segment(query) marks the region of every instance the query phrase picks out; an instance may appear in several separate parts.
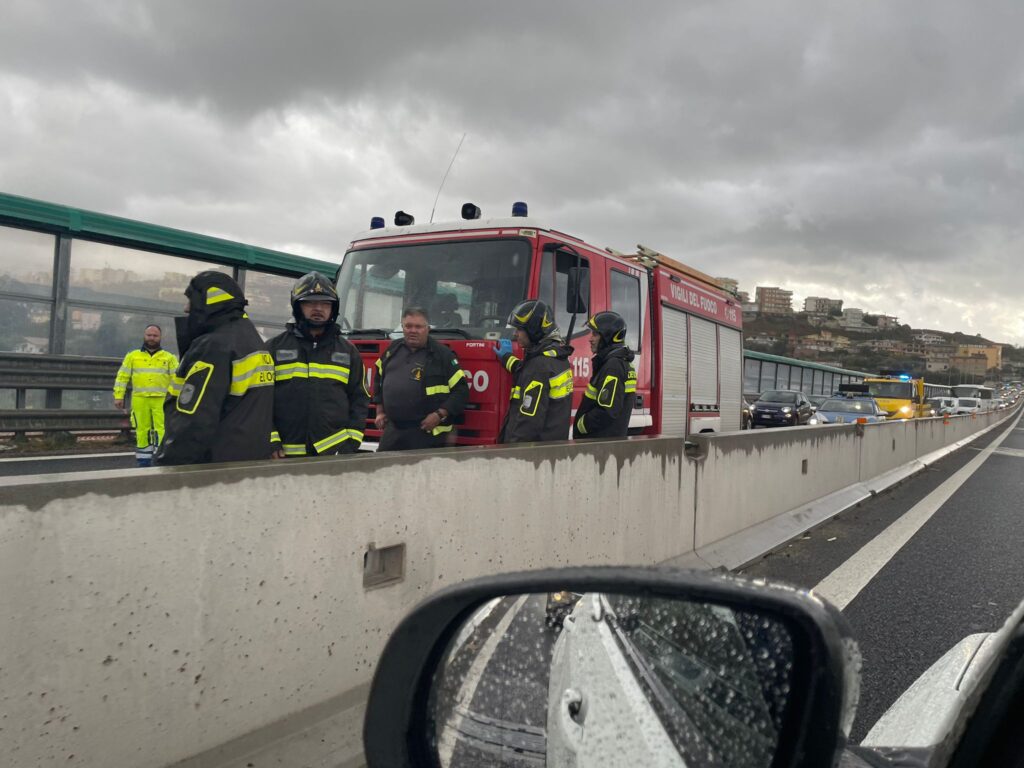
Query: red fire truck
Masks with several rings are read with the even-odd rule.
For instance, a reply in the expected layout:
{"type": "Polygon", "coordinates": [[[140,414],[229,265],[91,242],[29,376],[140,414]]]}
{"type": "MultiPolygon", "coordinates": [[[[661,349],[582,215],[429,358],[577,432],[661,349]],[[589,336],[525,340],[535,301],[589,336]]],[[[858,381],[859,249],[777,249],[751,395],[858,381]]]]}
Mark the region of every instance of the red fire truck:
{"type": "MultiPolygon", "coordinates": [[[[640,245],[634,255],[598,248],[529,218],[525,203],[515,203],[511,218],[481,219],[479,207],[466,203],[461,221],[416,226],[412,216],[399,211],[391,228],[375,216],[369,230],[354,237],[337,272],[341,328],[362,354],[371,393],[376,360],[393,338],[399,338],[402,307],[419,306],[428,310],[433,337],[451,347],[464,367],[472,395],[456,440],[461,446],[495,443],[508,406],[511,378],[491,351],[499,339],[513,337],[505,323],[514,305],[527,298],[539,298],[553,307],[561,334],[567,333],[576,313],[570,360],[575,378],[574,408],[578,406],[591,374],[591,357],[585,324],[589,314],[610,309],[625,317],[628,328],[627,345],[636,353],[637,389],[629,433],[679,435],[740,429],[742,382],[742,314],[738,300],[720,289],[710,277],[640,245]]],[[[365,441],[371,446],[380,434],[372,427],[372,408],[365,441]]]]}

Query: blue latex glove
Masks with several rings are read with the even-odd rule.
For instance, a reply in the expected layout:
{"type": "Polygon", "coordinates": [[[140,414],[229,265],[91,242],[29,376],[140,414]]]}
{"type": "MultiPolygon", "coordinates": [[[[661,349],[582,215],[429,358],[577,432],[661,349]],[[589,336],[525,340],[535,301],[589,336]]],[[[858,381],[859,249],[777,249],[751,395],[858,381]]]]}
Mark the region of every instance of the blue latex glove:
{"type": "Polygon", "coordinates": [[[512,354],[512,341],[508,339],[501,339],[496,346],[492,348],[497,357],[500,359],[508,355],[512,354]]]}

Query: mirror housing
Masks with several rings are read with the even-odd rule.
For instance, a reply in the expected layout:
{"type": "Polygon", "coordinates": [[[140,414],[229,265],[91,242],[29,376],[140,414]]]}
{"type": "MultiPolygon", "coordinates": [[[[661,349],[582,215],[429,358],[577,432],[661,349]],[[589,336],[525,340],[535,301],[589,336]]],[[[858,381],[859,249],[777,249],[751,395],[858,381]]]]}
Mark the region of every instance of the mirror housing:
{"type": "Polygon", "coordinates": [[[651,567],[578,567],[487,577],[469,581],[439,591],[407,615],[393,632],[377,664],[368,700],[364,726],[364,748],[368,766],[433,766],[437,764],[430,700],[435,671],[442,667],[449,645],[474,613],[490,600],[511,595],[569,592],[579,594],[600,593],[662,599],[700,601],[740,611],[756,612],[785,625],[793,640],[793,676],[774,766],[810,767],[834,764],[836,753],[844,747],[856,707],[859,655],[844,618],[837,610],[811,592],[780,585],[770,585],[724,574],[651,567]]]}

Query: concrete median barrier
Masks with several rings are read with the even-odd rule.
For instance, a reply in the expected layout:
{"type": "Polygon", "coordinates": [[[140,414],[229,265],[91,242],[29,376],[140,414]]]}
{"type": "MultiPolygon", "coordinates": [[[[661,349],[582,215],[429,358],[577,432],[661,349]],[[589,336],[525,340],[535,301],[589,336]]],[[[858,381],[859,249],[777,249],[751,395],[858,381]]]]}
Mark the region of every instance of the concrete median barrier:
{"type": "Polygon", "coordinates": [[[319,460],[31,477],[0,488],[0,710],[4,715],[0,746],[11,765],[146,766],[207,766],[232,764],[243,756],[283,750],[285,764],[359,764],[363,704],[377,657],[396,622],[414,605],[442,586],[480,575],[521,569],[580,564],[658,563],[693,549],[693,466],[683,458],[683,441],[674,437],[637,440],[333,458],[319,460]]]}
{"type": "Polygon", "coordinates": [[[0,494],[0,749],[12,765],[48,764],[199,768],[253,764],[359,765],[363,706],[376,660],[393,627],[410,608],[442,586],[489,573],[565,565],[666,563],[733,566],[751,559],[905,476],[1016,411],[977,416],[883,424],[793,428],[694,437],[688,454],[678,437],[550,444],[196,467],[37,476],[10,481],[0,494]]]}

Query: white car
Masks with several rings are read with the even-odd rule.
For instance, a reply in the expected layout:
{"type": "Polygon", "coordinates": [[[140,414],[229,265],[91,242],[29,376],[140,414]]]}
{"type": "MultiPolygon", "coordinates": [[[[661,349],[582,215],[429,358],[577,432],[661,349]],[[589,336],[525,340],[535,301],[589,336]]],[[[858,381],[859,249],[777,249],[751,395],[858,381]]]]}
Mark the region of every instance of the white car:
{"type": "Polygon", "coordinates": [[[778,703],[772,700],[773,683],[757,665],[760,645],[784,643],[786,639],[765,618],[716,606],[665,599],[589,593],[582,597],[566,620],[553,649],[548,690],[547,765],[565,767],[627,764],[611,760],[608,744],[583,733],[617,733],[614,752],[629,756],[629,765],[687,766],[700,763],[700,758],[713,753],[727,765],[769,765],[779,740],[778,703]],[[621,729],[622,722],[635,723],[635,728],[621,729]]]}

